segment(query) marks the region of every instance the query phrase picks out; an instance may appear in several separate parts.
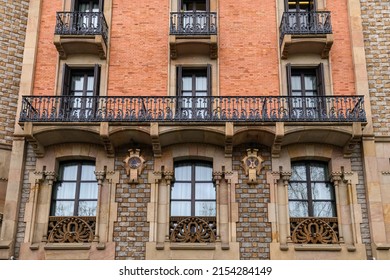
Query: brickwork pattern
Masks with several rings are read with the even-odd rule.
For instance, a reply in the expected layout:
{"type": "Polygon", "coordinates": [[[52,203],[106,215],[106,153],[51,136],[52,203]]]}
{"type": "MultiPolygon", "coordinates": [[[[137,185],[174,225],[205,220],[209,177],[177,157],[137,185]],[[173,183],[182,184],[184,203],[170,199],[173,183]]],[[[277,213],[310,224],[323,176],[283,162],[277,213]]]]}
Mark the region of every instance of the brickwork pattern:
{"type": "Polygon", "coordinates": [[[31,145],[29,144],[27,148],[25,163],[22,192],[18,220],[18,226],[15,245],[15,257],[18,259],[21,245],[24,241],[25,235],[26,224],[24,221],[26,204],[28,201],[30,194],[30,189],[31,187],[29,181],[29,173],[35,171],[36,167],[36,158],[33,150],[31,145]]]}
{"type": "Polygon", "coordinates": [[[12,141],[12,135],[14,128],[19,90],[20,79],[22,66],[23,54],[27,20],[28,8],[28,1],[18,0],[8,1],[10,0],[0,0],[0,144],[5,144],[10,145],[12,141]]]}
{"type": "Polygon", "coordinates": [[[123,161],[128,154],[126,150],[119,152],[116,161],[116,167],[120,172],[120,183],[117,187],[116,192],[116,201],[118,204],[118,220],[114,224],[114,240],[116,243],[116,259],[121,260],[145,260],[146,244],[149,240],[149,224],[147,221],[147,203],[150,202],[150,186],[147,182],[148,178],[148,172],[153,169],[153,154],[145,148],[141,148],[141,154],[146,160],[146,167],[139,178],[139,184],[135,185],[130,185],[126,183],[128,177],[123,166],[123,161]]]}
{"type": "Polygon", "coordinates": [[[369,82],[369,87],[372,110],[374,132],[378,135],[387,136],[390,134],[390,115],[389,111],[390,101],[390,17],[390,1],[386,0],[360,0],[361,4],[362,21],[366,56],[366,60],[369,82]]]}
{"type": "Polygon", "coordinates": [[[233,154],[233,169],[239,173],[239,185],[236,189],[236,200],[239,204],[238,214],[239,218],[237,225],[237,240],[240,244],[240,259],[244,260],[257,259],[262,259],[266,260],[270,259],[271,225],[268,221],[268,210],[267,206],[270,200],[270,190],[266,180],[266,172],[271,169],[270,154],[269,150],[265,148],[259,148],[259,154],[264,160],[261,175],[258,177],[260,181],[258,185],[247,185],[247,177],[241,165],[241,161],[245,155],[247,147],[241,146],[234,149],[233,154]]]}
{"type": "Polygon", "coordinates": [[[361,149],[360,145],[355,148],[354,154],[353,152],[351,159],[352,167],[351,167],[353,172],[357,172],[358,176],[358,184],[356,185],[357,199],[361,207],[362,211],[362,217],[363,221],[360,227],[361,229],[362,241],[366,246],[367,259],[372,259],[371,237],[369,221],[369,216],[367,203],[366,192],[364,181],[364,176],[362,156],[361,149]]]}

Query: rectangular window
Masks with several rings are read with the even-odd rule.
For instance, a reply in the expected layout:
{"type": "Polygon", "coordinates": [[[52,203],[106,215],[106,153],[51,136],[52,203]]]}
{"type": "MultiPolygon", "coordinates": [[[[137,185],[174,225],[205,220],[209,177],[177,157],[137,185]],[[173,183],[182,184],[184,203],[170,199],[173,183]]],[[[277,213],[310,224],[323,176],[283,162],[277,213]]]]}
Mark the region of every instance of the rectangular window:
{"type": "Polygon", "coordinates": [[[98,13],[103,11],[103,0],[74,0],[72,4],[72,10],[75,14],[72,19],[72,28],[80,31],[84,30],[86,34],[87,33],[92,31],[92,30],[100,28],[99,25],[100,20],[99,19],[100,15],[98,13]]]}
{"type": "Polygon", "coordinates": [[[177,86],[178,106],[181,118],[186,119],[204,119],[210,117],[210,107],[211,85],[211,65],[208,65],[207,68],[184,68],[181,66],[177,66],[177,86]]]}

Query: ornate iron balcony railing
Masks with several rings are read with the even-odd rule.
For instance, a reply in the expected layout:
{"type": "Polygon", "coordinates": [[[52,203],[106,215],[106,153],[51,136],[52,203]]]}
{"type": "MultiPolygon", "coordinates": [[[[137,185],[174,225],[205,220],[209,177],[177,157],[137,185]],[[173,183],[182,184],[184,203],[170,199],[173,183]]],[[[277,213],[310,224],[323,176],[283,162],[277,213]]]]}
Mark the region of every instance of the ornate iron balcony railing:
{"type": "Polygon", "coordinates": [[[85,217],[77,216],[49,216],[49,226],[47,235],[49,243],[89,243],[93,241],[95,236],[96,221],[96,217],[92,216],[85,217]]]}
{"type": "Polygon", "coordinates": [[[281,43],[285,34],[299,35],[322,34],[332,34],[331,16],[330,12],[326,11],[319,12],[284,12],[282,18],[280,29],[281,43]]]}
{"type": "Polygon", "coordinates": [[[217,14],[214,12],[194,12],[171,12],[170,19],[170,34],[175,35],[217,35],[217,14]]]}
{"type": "Polygon", "coordinates": [[[338,221],[336,217],[330,218],[304,217],[302,218],[290,218],[290,222],[291,238],[294,243],[305,244],[339,244],[339,238],[338,221]]]}
{"type": "Polygon", "coordinates": [[[103,13],[101,12],[57,12],[56,20],[55,35],[102,35],[103,39],[107,44],[108,32],[108,26],[103,13]]]}
{"type": "Polygon", "coordinates": [[[134,122],[224,122],[228,121],[235,122],[362,122],[366,121],[363,96],[335,96],[313,97],[266,96],[248,97],[160,97],[155,96],[135,97],[118,97],[110,96],[98,97],[50,96],[24,96],[22,102],[22,108],[19,122],[134,122]]]}
{"type": "Polygon", "coordinates": [[[216,217],[170,217],[170,226],[169,233],[171,242],[190,243],[211,243],[216,241],[216,217]]]}

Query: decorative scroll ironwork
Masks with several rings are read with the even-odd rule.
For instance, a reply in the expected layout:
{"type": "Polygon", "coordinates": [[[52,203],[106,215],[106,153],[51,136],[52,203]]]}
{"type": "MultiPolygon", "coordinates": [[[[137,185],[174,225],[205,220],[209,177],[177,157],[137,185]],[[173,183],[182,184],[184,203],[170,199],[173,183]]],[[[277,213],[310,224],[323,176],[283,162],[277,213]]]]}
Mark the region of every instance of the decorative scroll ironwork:
{"type": "Polygon", "coordinates": [[[329,11],[324,11],[316,12],[312,11],[310,12],[284,12],[282,18],[280,26],[280,30],[281,42],[285,34],[300,35],[323,34],[332,34],[331,15],[329,11]]]}
{"type": "Polygon", "coordinates": [[[21,109],[20,121],[43,122],[134,122],[149,122],[153,121],[164,122],[208,122],[224,122],[228,121],[235,122],[276,122],[280,121],[287,122],[362,122],[366,121],[363,96],[334,96],[312,97],[267,96],[249,97],[231,97],[227,96],[211,97],[124,97],[114,97],[107,96],[101,97],[49,96],[24,96],[21,109]]]}
{"type": "Polygon", "coordinates": [[[170,217],[170,242],[195,243],[208,243],[216,241],[216,217],[170,217]]]}
{"type": "Polygon", "coordinates": [[[338,231],[338,225],[337,218],[318,218],[310,217],[308,218],[290,218],[291,234],[292,241],[295,243],[306,244],[339,244],[338,231]]]}
{"type": "Polygon", "coordinates": [[[70,217],[62,217],[52,216],[49,217],[48,240],[49,243],[88,243],[93,242],[96,223],[96,217],[78,217],[74,216],[70,217]]]}
{"type": "Polygon", "coordinates": [[[107,44],[108,32],[108,26],[105,18],[103,12],[57,12],[56,20],[55,35],[102,35],[105,42],[107,44]]]}
{"type": "Polygon", "coordinates": [[[217,14],[214,12],[209,12],[187,11],[185,12],[171,12],[170,19],[170,34],[175,35],[217,35],[217,14]]]}

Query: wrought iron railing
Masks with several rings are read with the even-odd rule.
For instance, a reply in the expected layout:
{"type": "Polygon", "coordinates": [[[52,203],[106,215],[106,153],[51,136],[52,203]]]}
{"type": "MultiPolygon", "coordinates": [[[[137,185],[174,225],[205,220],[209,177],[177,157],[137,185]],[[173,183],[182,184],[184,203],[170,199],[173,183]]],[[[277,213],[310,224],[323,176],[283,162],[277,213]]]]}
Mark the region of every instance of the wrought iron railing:
{"type": "Polygon", "coordinates": [[[213,35],[217,34],[217,14],[214,12],[203,12],[195,11],[197,12],[190,11],[192,12],[171,12],[170,19],[170,34],[175,35],[213,35]]]}
{"type": "Polygon", "coordinates": [[[20,122],[134,122],[223,122],[229,121],[234,122],[337,122],[366,122],[363,96],[340,96],[306,97],[273,96],[253,97],[159,97],[155,96],[135,97],[117,97],[111,96],[98,97],[50,96],[23,96],[20,122]]]}
{"type": "Polygon", "coordinates": [[[292,242],[302,244],[339,244],[339,238],[338,221],[336,217],[328,218],[305,217],[303,218],[290,218],[290,224],[291,236],[292,242]]]}
{"type": "Polygon", "coordinates": [[[285,34],[299,35],[322,34],[332,34],[331,16],[330,12],[326,11],[315,12],[284,12],[282,18],[280,29],[281,43],[285,34]]]}
{"type": "Polygon", "coordinates": [[[169,234],[171,242],[190,243],[210,243],[216,241],[216,217],[170,217],[170,223],[169,234]]]}
{"type": "Polygon", "coordinates": [[[47,238],[49,243],[89,243],[94,240],[96,224],[96,217],[92,216],[85,217],[77,216],[71,216],[67,217],[61,216],[49,216],[49,225],[48,229],[47,238]]]}
{"type": "Polygon", "coordinates": [[[57,12],[56,21],[55,34],[60,35],[102,35],[103,39],[107,44],[108,32],[108,26],[105,18],[103,12],[57,12]]]}

